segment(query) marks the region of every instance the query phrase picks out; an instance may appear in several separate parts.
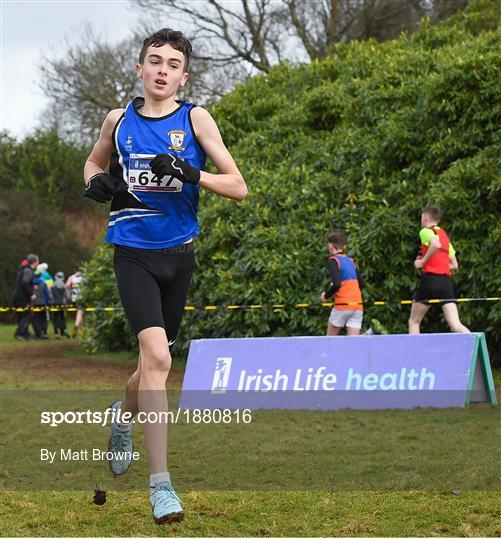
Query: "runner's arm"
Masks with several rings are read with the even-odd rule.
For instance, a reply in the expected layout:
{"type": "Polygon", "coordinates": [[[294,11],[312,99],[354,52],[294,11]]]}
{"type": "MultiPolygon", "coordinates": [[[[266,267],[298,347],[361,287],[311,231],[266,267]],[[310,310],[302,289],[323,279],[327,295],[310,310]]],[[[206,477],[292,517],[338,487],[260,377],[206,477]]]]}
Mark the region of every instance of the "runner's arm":
{"type": "Polygon", "coordinates": [[[458,269],[458,263],[457,259],[455,255],[451,255],[450,257],[449,255],[449,262],[450,270],[453,271],[458,269]]]}
{"type": "Polygon", "coordinates": [[[23,271],[21,278],[21,287],[26,296],[27,297],[31,297],[33,293],[33,274],[31,270],[27,268],[26,267],[23,271]]]}
{"type": "Polygon", "coordinates": [[[92,150],[84,166],[84,180],[86,184],[95,175],[104,172],[108,166],[113,149],[112,135],[113,129],[123,113],[123,109],[116,109],[109,112],[102,125],[99,137],[92,150]]]}
{"type": "Polygon", "coordinates": [[[440,240],[438,236],[434,236],[430,241],[429,248],[427,252],[420,260],[423,266],[433,255],[437,253],[441,246],[441,244],[440,240]]]}
{"type": "Polygon", "coordinates": [[[339,267],[335,260],[329,260],[328,265],[329,272],[331,279],[331,284],[329,288],[325,293],[325,298],[331,298],[335,293],[341,286],[339,267]]]}
{"type": "Polygon", "coordinates": [[[435,232],[428,228],[422,228],[419,235],[422,243],[429,248],[425,256],[419,257],[414,261],[414,265],[416,269],[422,269],[429,259],[440,249],[441,245],[440,240],[438,236],[435,232]]]}
{"type": "Polygon", "coordinates": [[[191,117],[196,136],[200,144],[217,169],[220,174],[212,174],[205,171],[201,171],[200,182],[200,186],[218,195],[239,201],[246,197],[248,192],[246,184],[228,149],[226,148],[216,123],[208,111],[200,107],[196,107],[191,110],[191,117]]]}

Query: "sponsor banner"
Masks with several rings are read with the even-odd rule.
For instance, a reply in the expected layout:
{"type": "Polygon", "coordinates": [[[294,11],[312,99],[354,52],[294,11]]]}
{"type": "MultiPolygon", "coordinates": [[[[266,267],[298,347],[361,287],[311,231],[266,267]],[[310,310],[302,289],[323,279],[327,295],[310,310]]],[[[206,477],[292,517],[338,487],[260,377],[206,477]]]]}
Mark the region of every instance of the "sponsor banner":
{"type": "Polygon", "coordinates": [[[340,409],[344,408],[363,409],[432,407],[461,407],[473,401],[496,401],[484,334],[422,334],[412,335],[258,338],[195,340],[191,343],[180,406],[184,408],[229,408],[340,409]]]}

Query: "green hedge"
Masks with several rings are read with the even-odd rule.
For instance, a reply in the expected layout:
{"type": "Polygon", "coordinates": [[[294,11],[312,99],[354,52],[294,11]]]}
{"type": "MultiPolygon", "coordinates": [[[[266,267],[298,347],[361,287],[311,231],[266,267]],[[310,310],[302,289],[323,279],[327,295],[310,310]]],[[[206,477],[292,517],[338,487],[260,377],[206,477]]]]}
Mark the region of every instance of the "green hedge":
{"type": "MultiPolygon", "coordinates": [[[[205,192],[201,198],[200,219],[202,234],[196,245],[198,265],[188,301],[196,305],[259,304],[317,302],[319,293],[328,283],[326,267],[326,235],[332,227],[343,227],[350,234],[350,248],[367,282],[366,299],[410,299],[419,279],[412,264],[419,247],[418,235],[420,210],[428,201],[440,204],[445,212],[443,223],[457,249],[460,268],[455,280],[463,296],[498,295],[501,288],[500,264],[500,111],[499,84],[501,67],[499,13],[492,1],[473,2],[465,12],[434,27],[425,22],[416,34],[381,44],[371,41],[337,45],[326,60],[299,67],[279,65],[270,74],[254,77],[221,100],[212,111],[249,187],[249,196],[241,205],[205,192]]],[[[191,338],[209,337],[323,334],[327,316],[325,308],[266,310],[199,312],[187,313],[180,338],[183,349],[191,338]]],[[[472,329],[487,331],[491,349],[499,349],[501,337],[500,303],[472,303],[461,307],[462,318],[472,329]]],[[[86,293],[88,302],[118,303],[114,285],[101,289],[104,280],[111,282],[111,249],[101,248],[86,272],[90,279],[86,293]]],[[[113,331],[105,329],[108,315],[96,314],[91,321],[89,347],[103,348],[131,346],[122,314],[113,316],[113,331]]],[[[368,309],[368,316],[377,317],[394,332],[406,332],[409,307],[389,306],[368,309]]],[[[445,322],[433,315],[424,326],[425,331],[446,331],[445,322]]]]}
{"type": "Polygon", "coordinates": [[[99,208],[82,197],[83,187],[82,169],[89,151],[85,146],[65,141],[54,130],[45,132],[39,129],[19,141],[4,131],[0,133],[0,147],[2,155],[0,162],[0,244],[2,248],[2,257],[0,263],[0,305],[10,305],[18,266],[28,253],[33,252],[38,254],[43,262],[47,262],[51,273],[61,270],[68,274],[73,272],[74,266],[92,255],[94,240],[87,237],[95,228],[94,223],[91,229],[76,235],[78,222],[88,222],[99,215],[99,208]]]}
{"type": "MultiPolygon", "coordinates": [[[[21,261],[28,253],[33,252],[39,255],[40,261],[49,263],[49,271],[53,275],[58,271],[64,271],[67,276],[72,273],[75,265],[91,255],[91,251],[75,240],[74,229],[68,226],[67,217],[55,206],[48,206],[47,201],[33,190],[13,191],[0,188],[0,245],[2,249],[0,265],[0,305],[5,306],[11,305],[17,271],[21,261]]],[[[1,321],[10,320],[4,315],[1,321]]]]}
{"type": "Polygon", "coordinates": [[[90,150],[85,146],[66,141],[59,136],[55,130],[45,131],[38,129],[18,142],[6,132],[0,132],[0,145],[2,152],[2,159],[0,163],[0,188],[16,192],[33,191],[46,201],[49,206],[74,211],[81,210],[83,205],[88,211],[92,206],[82,199],[82,188],[83,184],[82,169],[90,150]]]}

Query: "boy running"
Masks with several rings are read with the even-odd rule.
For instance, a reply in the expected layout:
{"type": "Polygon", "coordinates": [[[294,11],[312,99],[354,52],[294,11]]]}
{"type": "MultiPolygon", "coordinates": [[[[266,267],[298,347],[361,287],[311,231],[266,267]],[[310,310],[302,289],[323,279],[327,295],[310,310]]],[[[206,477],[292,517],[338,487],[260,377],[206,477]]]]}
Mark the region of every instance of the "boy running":
{"type": "Polygon", "coordinates": [[[442,216],[442,210],[437,205],[428,205],[422,210],[420,237],[422,254],[415,259],[414,264],[416,269],[422,270],[422,276],[420,285],[415,295],[408,324],[410,334],[419,334],[421,322],[431,306],[427,301],[431,299],[445,299],[448,300],[440,305],[451,331],[458,333],[467,333],[471,332],[460,322],[457,306],[454,301],[455,295],[451,276],[453,270],[457,270],[458,264],[455,250],[445,231],[438,226],[442,216]]]}
{"type": "MultiPolygon", "coordinates": [[[[124,400],[115,402],[112,407],[120,415],[118,421],[112,424],[109,450],[115,453],[125,451],[131,457],[132,449],[130,418],[140,411],[147,413],[162,413],[167,410],[166,382],[171,364],[170,347],[174,344],[184,312],[188,288],[195,264],[194,239],[199,233],[197,214],[200,187],[227,198],[241,201],[247,194],[246,184],[230,153],[224,144],[215,121],[207,111],[190,103],[176,100],[177,91],[187,83],[191,45],[181,32],[163,29],[144,39],[136,69],[137,77],[143,80],[144,98],[134,98],[125,109],[112,110],[104,121],[99,138],[85,165],[86,196],[103,203],[112,199],[112,203],[106,240],[115,245],[114,267],[122,304],[138,339],[140,352],[137,369],[128,381],[124,400]],[[210,158],[220,174],[204,172],[206,157],[210,158]],[[109,165],[109,175],[104,172],[109,165]]],[[[150,500],[155,523],[181,521],[184,516],[183,508],[172,486],[167,464],[167,425],[163,423],[143,423],[143,430],[150,473],[150,500]]],[[[130,459],[112,459],[108,464],[115,475],[124,474],[131,463],[130,459]]]]}
{"type": "Polygon", "coordinates": [[[347,238],[345,232],[337,231],[330,234],[328,238],[328,249],[330,256],[328,265],[331,281],[329,289],[321,294],[320,299],[323,303],[328,302],[330,297],[334,296],[334,305],[329,318],[326,336],[336,336],[344,326],[348,336],[360,335],[363,319],[363,307],[361,290],[365,285],[363,280],[353,260],[344,253],[347,247],[347,238]]]}

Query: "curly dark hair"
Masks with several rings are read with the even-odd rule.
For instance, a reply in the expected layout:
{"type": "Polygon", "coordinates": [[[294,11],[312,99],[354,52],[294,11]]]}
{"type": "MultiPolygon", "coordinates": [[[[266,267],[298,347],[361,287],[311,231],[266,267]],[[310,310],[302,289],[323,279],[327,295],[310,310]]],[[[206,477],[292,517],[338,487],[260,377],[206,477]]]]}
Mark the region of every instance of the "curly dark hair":
{"type": "Polygon", "coordinates": [[[149,46],[160,47],[166,44],[171,45],[174,49],[183,53],[185,58],[184,72],[188,70],[189,62],[192,51],[192,46],[189,40],[185,37],[183,33],[169,28],[163,28],[147,37],[143,42],[143,46],[139,56],[139,63],[143,64],[149,46]]]}

